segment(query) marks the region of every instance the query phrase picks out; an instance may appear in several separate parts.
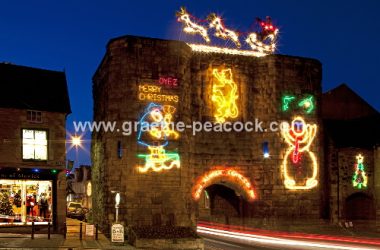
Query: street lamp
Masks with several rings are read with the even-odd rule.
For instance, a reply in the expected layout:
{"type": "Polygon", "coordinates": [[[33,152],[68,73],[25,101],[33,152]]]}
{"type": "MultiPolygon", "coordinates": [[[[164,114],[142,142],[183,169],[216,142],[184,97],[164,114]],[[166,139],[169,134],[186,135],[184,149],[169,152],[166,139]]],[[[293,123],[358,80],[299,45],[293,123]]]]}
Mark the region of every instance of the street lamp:
{"type": "Polygon", "coordinates": [[[71,142],[73,146],[78,147],[80,147],[82,145],[82,141],[80,136],[72,136],[71,138],[71,142]]]}
{"type": "Polygon", "coordinates": [[[120,192],[118,191],[111,191],[111,193],[116,193],[115,197],[115,201],[116,217],[116,223],[118,223],[118,217],[119,211],[120,199],[121,201],[120,192]]]}

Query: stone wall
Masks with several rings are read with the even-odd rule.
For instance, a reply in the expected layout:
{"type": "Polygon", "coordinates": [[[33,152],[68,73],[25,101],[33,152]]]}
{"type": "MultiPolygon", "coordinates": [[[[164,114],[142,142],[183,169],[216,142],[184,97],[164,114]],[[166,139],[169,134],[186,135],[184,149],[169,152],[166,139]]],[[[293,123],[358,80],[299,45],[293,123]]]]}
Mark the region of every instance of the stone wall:
{"type": "MultiPolygon", "coordinates": [[[[103,227],[107,228],[114,219],[114,206],[112,190],[120,191],[122,199],[120,211],[120,218],[123,223],[130,225],[149,225],[160,220],[163,225],[173,223],[179,226],[195,226],[198,213],[198,204],[192,200],[191,191],[195,183],[206,171],[223,168],[232,168],[247,177],[254,187],[258,199],[249,206],[255,211],[251,216],[260,218],[265,212],[257,207],[267,206],[277,218],[320,218],[321,193],[320,185],[310,190],[289,190],[284,187],[284,181],[281,165],[287,146],[279,132],[202,132],[193,136],[190,130],[185,130],[177,140],[170,140],[166,152],[179,152],[182,168],[163,171],[140,173],[136,167],[144,163],[135,155],[147,153],[146,149],[137,144],[136,133],[126,136],[120,132],[112,133],[101,132],[93,134],[92,157],[93,162],[94,216],[103,227]],[[262,145],[264,141],[269,142],[270,158],[263,159],[262,145]],[[121,145],[122,153],[120,157],[118,145],[121,145]]],[[[231,121],[254,122],[256,118],[264,122],[263,127],[267,128],[270,121],[291,121],[295,115],[302,115],[307,123],[320,125],[320,115],[319,102],[321,95],[321,64],[316,60],[290,56],[276,55],[258,58],[219,54],[204,54],[192,53],[191,49],[183,42],[127,36],[109,41],[106,54],[93,78],[94,114],[94,121],[117,121],[119,125],[125,121],[137,121],[149,102],[139,99],[139,84],[153,84],[161,76],[178,78],[179,87],[163,89],[167,95],[178,95],[179,103],[169,103],[177,108],[174,119],[189,124],[194,121],[214,122],[215,105],[210,98],[213,81],[212,69],[232,68],[233,78],[238,87],[238,102],[239,116],[231,121]],[[316,98],[316,111],[308,115],[298,110],[281,112],[281,99],[284,94],[292,94],[300,96],[308,93],[316,98]]],[[[319,130],[310,149],[316,153],[318,165],[323,164],[323,154],[322,143],[319,130]]],[[[242,188],[234,183],[224,183],[240,193],[242,188]]],[[[323,172],[318,172],[318,180],[323,172]]]]}

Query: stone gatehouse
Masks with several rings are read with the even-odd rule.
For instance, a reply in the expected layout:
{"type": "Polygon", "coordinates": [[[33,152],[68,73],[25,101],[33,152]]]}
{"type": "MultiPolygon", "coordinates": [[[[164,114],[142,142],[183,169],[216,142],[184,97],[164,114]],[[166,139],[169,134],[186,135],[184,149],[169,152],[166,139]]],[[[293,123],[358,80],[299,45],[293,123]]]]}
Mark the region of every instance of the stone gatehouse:
{"type": "Polygon", "coordinates": [[[199,217],[207,216],[207,201],[215,190],[223,195],[232,192],[237,198],[226,204],[240,216],[256,218],[268,217],[302,219],[319,219],[325,199],[321,187],[325,184],[323,178],[323,151],[320,125],[321,121],[320,109],[322,65],[315,59],[281,55],[272,55],[260,58],[234,55],[194,53],[185,42],[128,36],[113,39],[108,43],[106,53],[93,78],[94,121],[117,121],[118,130],[111,132],[102,131],[93,133],[92,156],[93,164],[94,216],[103,227],[108,227],[115,219],[114,196],[111,191],[121,192],[119,220],[127,226],[160,225],[172,225],[193,227],[199,217]],[[154,121],[165,125],[169,122],[183,122],[186,126],[195,121],[205,123],[225,124],[229,122],[250,122],[254,125],[256,120],[261,121],[264,131],[198,132],[194,135],[192,129],[186,128],[182,133],[167,127],[154,127],[144,130],[141,125],[128,136],[127,121],[154,121]],[[287,137],[278,131],[270,131],[269,126],[272,121],[294,123],[286,131],[287,137]],[[291,150],[295,141],[299,142],[297,152],[291,150]]]}

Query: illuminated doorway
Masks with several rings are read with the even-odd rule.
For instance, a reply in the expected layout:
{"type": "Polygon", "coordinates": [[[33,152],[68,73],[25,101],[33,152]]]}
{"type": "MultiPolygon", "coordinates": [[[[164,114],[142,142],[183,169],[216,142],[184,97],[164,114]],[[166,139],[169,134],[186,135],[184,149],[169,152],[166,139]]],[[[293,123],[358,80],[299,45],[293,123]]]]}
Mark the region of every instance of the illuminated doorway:
{"type": "Polygon", "coordinates": [[[52,222],[53,214],[53,205],[52,181],[20,180],[0,179],[0,224],[31,224],[33,221],[36,224],[47,224],[48,222],[52,222]]]}

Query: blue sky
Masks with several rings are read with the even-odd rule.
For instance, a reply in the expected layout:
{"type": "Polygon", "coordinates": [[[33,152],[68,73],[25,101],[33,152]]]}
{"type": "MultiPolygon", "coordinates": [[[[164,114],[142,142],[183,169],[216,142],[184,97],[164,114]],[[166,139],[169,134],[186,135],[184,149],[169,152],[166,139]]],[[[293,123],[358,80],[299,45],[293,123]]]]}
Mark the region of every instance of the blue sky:
{"type": "MultiPolygon", "coordinates": [[[[0,10],[0,60],[16,64],[49,69],[66,71],[73,114],[68,117],[67,125],[68,131],[73,131],[72,121],[92,120],[92,76],[105,53],[105,46],[109,39],[126,34],[179,40],[180,26],[175,19],[175,12],[183,5],[194,15],[201,18],[214,11],[222,15],[227,26],[241,30],[247,30],[256,17],[271,16],[281,29],[280,45],[278,53],[319,59],[323,64],[323,89],[328,90],[344,82],[358,93],[377,109],[380,110],[379,86],[380,76],[377,63],[380,57],[380,52],[376,46],[380,43],[380,22],[377,16],[380,8],[380,1],[373,0],[353,1],[302,1],[298,0],[274,1],[245,1],[241,0],[229,1],[219,0],[190,1],[162,0],[135,1],[123,0],[118,1],[80,0],[50,1],[42,0],[38,1],[3,1],[0,10]]],[[[73,159],[77,164],[90,164],[89,143],[86,144],[87,150],[73,150],[68,153],[68,159],[73,159]]]]}

